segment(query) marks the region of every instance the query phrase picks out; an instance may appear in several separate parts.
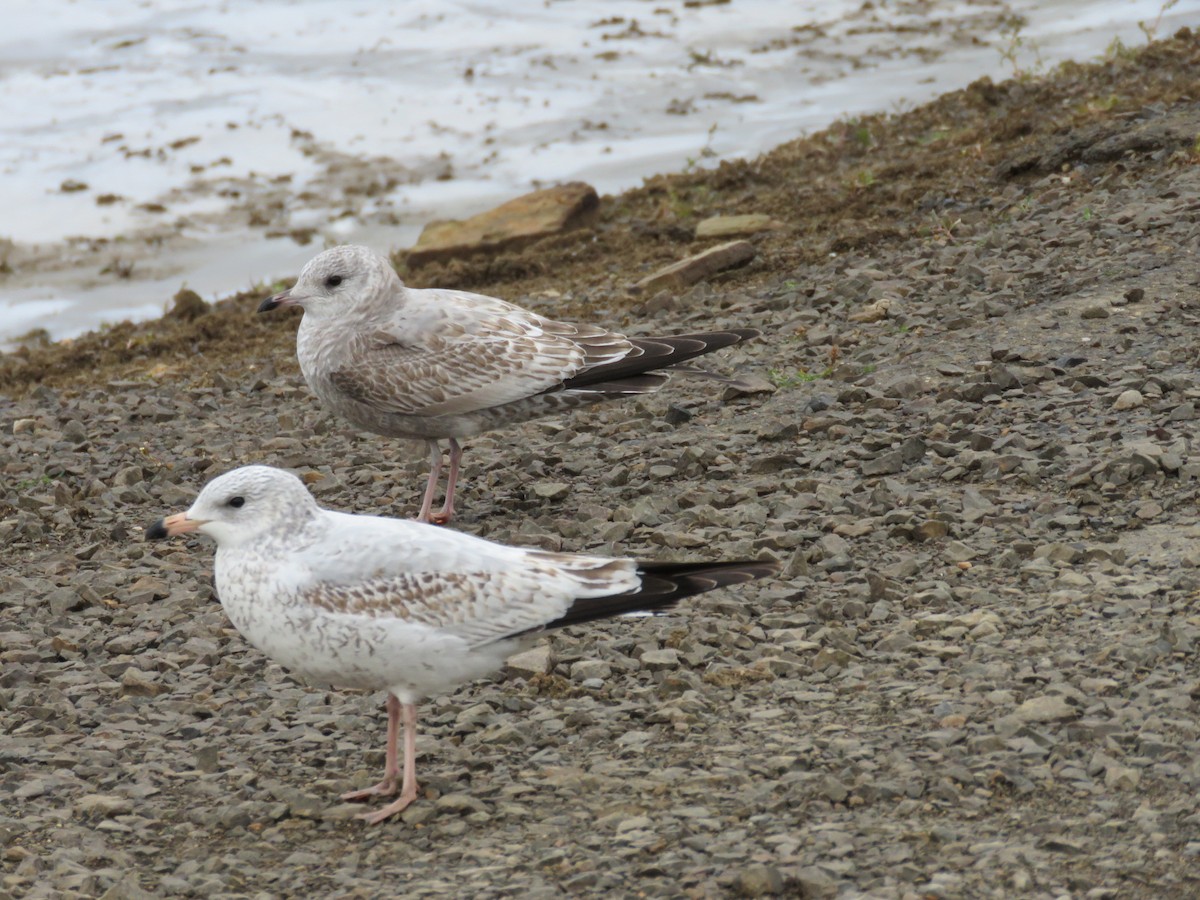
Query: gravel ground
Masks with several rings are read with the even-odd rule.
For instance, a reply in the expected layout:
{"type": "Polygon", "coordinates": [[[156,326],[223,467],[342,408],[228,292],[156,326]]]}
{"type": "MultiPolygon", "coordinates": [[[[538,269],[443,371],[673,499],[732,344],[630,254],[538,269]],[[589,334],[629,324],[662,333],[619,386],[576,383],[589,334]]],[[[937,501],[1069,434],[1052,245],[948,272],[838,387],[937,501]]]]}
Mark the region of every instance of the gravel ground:
{"type": "Polygon", "coordinates": [[[22,897],[564,896],[1193,897],[1200,893],[1199,459],[1190,458],[1200,394],[1196,344],[1200,187],[1194,103],[1148,105],[1008,154],[985,189],[945,195],[920,212],[926,227],[732,283],[701,286],[669,303],[651,298],[623,324],[638,332],[758,325],[768,337],[719,355],[720,366],[767,381],[754,395],[682,378],[656,397],[532,424],[471,442],[457,528],[510,543],[661,558],[771,556],[787,561],[783,577],[697,597],[672,616],[570,628],[544,641],[544,657],[423,705],[418,752],[427,795],[392,823],[368,828],[336,796],[377,778],[384,744],[382,696],[307,689],[244,643],[213,598],[209,544],[145,545],[140,529],[163,513],[184,508],[203,481],[254,460],[305,472],[321,502],[333,508],[412,515],[422,486],[423,450],[349,431],[319,410],[286,358],[199,377],[118,379],[0,396],[3,460],[0,584],[0,790],[0,894],[22,897]]]}

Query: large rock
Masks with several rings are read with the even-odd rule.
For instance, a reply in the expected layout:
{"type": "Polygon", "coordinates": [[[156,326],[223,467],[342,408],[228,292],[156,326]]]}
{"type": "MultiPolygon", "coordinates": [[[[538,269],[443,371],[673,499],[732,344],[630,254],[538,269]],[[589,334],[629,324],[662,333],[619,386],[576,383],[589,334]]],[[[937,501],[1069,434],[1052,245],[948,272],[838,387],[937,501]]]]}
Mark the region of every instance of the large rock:
{"type": "Polygon", "coordinates": [[[592,222],[599,207],[599,199],[593,187],[580,182],[573,182],[527,194],[465,220],[443,220],[428,223],[407,258],[408,266],[414,268],[431,262],[516,248],[550,235],[585,227],[592,222]]]}
{"type": "Polygon", "coordinates": [[[756,252],[753,244],[747,241],[735,241],[719,245],[665,267],[638,281],[634,287],[636,291],[650,293],[663,289],[680,290],[725,270],[748,264],[754,257],[756,252]]]}

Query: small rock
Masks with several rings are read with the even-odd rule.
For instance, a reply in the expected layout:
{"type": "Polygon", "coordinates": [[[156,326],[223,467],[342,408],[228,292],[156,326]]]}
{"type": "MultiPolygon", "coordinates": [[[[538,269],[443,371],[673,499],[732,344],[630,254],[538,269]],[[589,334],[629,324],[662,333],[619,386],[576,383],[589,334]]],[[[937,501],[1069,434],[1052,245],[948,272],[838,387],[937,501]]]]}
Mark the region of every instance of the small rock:
{"type": "Polygon", "coordinates": [[[676,404],[670,404],[664,416],[664,420],[667,424],[676,425],[683,424],[691,420],[694,416],[693,412],[676,404]]]}
{"type": "Polygon", "coordinates": [[[1163,509],[1161,505],[1153,500],[1139,504],[1135,511],[1135,515],[1140,519],[1147,520],[1152,520],[1162,515],[1163,509]]]}
{"type": "Polygon", "coordinates": [[[86,608],[88,604],[87,600],[76,590],[69,587],[61,587],[49,594],[44,601],[56,616],[60,616],[86,608]]]}
{"type": "Polygon", "coordinates": [[[714,216],[701,221],[696,225],[695,235],[696,239],[720,238],[754,234],[762,231],[782,228],[783,224],[764,214],[746,214],[730,216],[714,216]]]}
{"type": "Polygon", "coordinates": [[[727,385],[720,398],[725,402],[739,397],[757,394],[774,394],[777,389],[775,385],[769,381],[760,377],[751,375],[742,377],[727,385]]]}
{"type": "Polygon", "coordinates": [[[816,654],[811,663],[812,668],[817,671],[822,671],[830,668],[835,669],[844,667],[851,661],[851,656],[848,652],[836,648],[824,647],[816,654]]]}
{"type": "Polygon", "coordinates": [[[1022,703],[1013,713],[1013,717],[1022,722],[1048,722],[1065,720],[1077,718],[1080,713],[1078,709],[1061,696],[1052,694],[1032,698],[1022,703]]]}
{"type": "Polygon", "coordinates": [[[581,681],[594,678],[599,679],[608,679],[612,673],[611,665],[607,661],[601,660],[579,660],[571,666],[571,679],[581,681]]]}
{"type": "Polygon", "coordinates": [[[619,834],[632,831],[640,831],[649,830],[653,827],[653,822],[648,816],[639,816],[630,817],[623,819],[616,824],[615,831],[619,834]]]}
{"type": "Polygon", "coordinates": [[[782,875],[777,868],[767,865],[752,865],[743,869],[736,875],[733,885],[733,890],[736,895],[742,897],[757,897],[777,895],[783,891],[784,883],[782,875]]]}
{"type": "Polygon", "coordinates": [[[1115,765],[1109,765],[1105,771],[1105,783],[1108,788],[1119,790],[1134,790],[1140,782],[1140,772],[1134,768],[1115,765]]]}
{"type": "Polygon", "coordinates": [[[480,741],[487,744],[510,745],[525,745],[528,741],[526,734],[514,725],[506,722],[501,722],[486,728],[479,736],[480,741]]]}
{"type": "Polygon", "coordinates": [[[1090,304],[1083,309],[1080,314],[1080,319],[1104,319],[1110,317],[1111,313],[1109,305],[1105,302],[1090,304]]]}
{"type": "Polygon", "coordinates": [[[209,745],[198,749],[195,754],[195,766],[198,771],[209,773],[219,772],[221,767],[219,756],[219,751],[217,747],[209,745]]]}
{"type": "Polygon", "coordinates": [[[862,474],[867,477],[872,477],[898,473],[903,469],[905,462],[903,453],[898,449],[881,455],[873,459],[864,461],[861,467],[862,474]]]}
{"type": "Polygon", "coordinates": [[[127,466],[119,470],[113,478],[111,483],[113,487],[127,487],[140,484],[144,481],[145,477],[141,466],[127,466]]]}
{"type": "Polygon", "coordinates": [[[1143,406],[1144,400],[1142,393],[1136,390],[1130,389],[1121,393],[1115,401],[1113,405],[1113,410],[1123,411],[1143,406]]]}
{"type": "Polygon", "coordinates": [[[327,805],[321,798],[305,793],[298,789],[288,786],[279,786],[272,791],[279,800],[286,804],[289,815],[296,818],[320,819],[327,805]]]}
{"type": "Polygon", "coordinates": [[[452,792],[439,797],[433,802],[436,808],[462,814],[477,813],[487,813],[488,809],[485,803],[474,795],[467,792],[452,792]]]}
{"type": "Polygon", "coordinates": [[[843,803],[849,795],[849,789],[842,782],[832,775],[827,775],[820,781],[820,793],[833,803],[843,803]]]}
{"type": "Polygon", "coordinates": [[[511,676],[530,678],[535,675],[550,673],[554,664],[552,649],[549,644],[543,644],[526,650],[511,657],[507,660],[506,667],[511,676]]]}
{"type": "Polygon", "coordinates": [[[167,686],[153,680],[145,673],[138,669],[131,667],[126,669],[121,679],[123,693],[127,695],[153,697],[170,691],[167,686]]]}
{"type": "Polygon", "coordinates": [[[130,798],[104,794],[87,794],[75,801],[75,808],[80,815],[85,818],[108,818],[119,815],[127,814],[133,812],[133,802],[130,798]]]}
{"type": "Polygon", "coordinates": [[[678,667],[679,660],[677,651],[673,649],[648,650],[642,654],[641,661],[642,665],[652,670],[658,670],[678,667]]]}
{"type": "Polygon", "coordinates": [[[794,872],[793,880],[797,888],[797,895],[808,900],[815,900],[834,896],[837,892],[837,882],[817,866],[806,866],[794,872]]]}
{"type": "Polygon", "coordinates": [[[915,530],[916,536],[923,540],[934,540],[946,537],[949,533],[949,524],[941,520],[927,520],[919,525],[915,530]]]}
{"type": "Polygon", "coordinates": [[[887,297],[883,297],[868,305],[861,310],[848,315],[847,320],[858,323],[872,323],[888,318],[892,313],[892,309],[895,301],[887,297]]]}
{"type": "Polygon", "coordinates": [[[911,635],[904,631],[896,631],[880,639],[875,645],[875,649],[882,652],[900,652],[907,649],[915,644],[915,640],[911,635]]]}
{"type": "Polygon", "coordinates": [[[98,900],[154,900],[159,896],[142,888],[133,873],[127,873],[100,896],[98,900]]]}
{"type": "Polygon", "coordinates": [[[951,562],[965,562],[973,559],[978,556],[978,551],[960,541],[951,541],[945,548],[943,552],[946,559],[951,562]]]}
{"type": "Polygon", "coordinates": [[[86,442],[88,438],[86,430],[82,423],[77,420],[70,420],[63,428],[63,439],[74,444],[80,444],[86,442]]]}
{"type": "Polygon", "coordinates": [[[552,500],[558,500],[567,496],[571,490],[568,484],[556,482],[538,482],[533,485],[533,491],[536,496],[541,499],[552,500]]]}

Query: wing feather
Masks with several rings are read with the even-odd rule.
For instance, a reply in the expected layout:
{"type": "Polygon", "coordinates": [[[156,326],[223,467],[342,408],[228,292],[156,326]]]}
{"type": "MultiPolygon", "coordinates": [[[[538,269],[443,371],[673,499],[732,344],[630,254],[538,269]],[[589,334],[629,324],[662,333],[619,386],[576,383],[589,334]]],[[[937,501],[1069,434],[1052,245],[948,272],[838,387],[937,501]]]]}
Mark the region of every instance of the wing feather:
{"type": "Polygon", "coordinates": [[[387,535],[371,518],[340,515],[335,538],[318,558],[309,558],[301,592],[302,602],[329,614],[418,623],[462,638],[475,647],[533,632],[562,617],[577,599],[634,589],[639,582],[633,561],[514,548],[416,523],[390,521],[387,535]]]}
{"type": "Polygon", "coordinates": [[[425,416],[458,415],[507,404],[557,388],[581,370],[603,361],[620,359],[633,348],[625,337],[599,329],[558,323],[514,308],[514,313],[473,310],[470,319],[446,315],[434,328],[397,328],[375,333],[352,363],[329,374],[335,387],[351,398],[383,412],[425,416]]]}

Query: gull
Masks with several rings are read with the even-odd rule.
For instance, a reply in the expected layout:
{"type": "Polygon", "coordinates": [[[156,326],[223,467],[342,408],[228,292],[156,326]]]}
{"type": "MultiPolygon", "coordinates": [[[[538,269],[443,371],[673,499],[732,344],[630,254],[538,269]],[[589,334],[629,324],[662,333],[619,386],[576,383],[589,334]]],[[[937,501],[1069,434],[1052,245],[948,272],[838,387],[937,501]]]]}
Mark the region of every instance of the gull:
{"type": "Polygon", "coordinates": [[[386,436],[427,441],[430,453],[430,472],[418,519],[444,524],[452,519],[462,451],[460,440],[489,430],[607,399],[654,393],[668,381],[671,369],[686,361],[759,335],[749,328],[651,338],[628,337],[596,325],[561,323],[496,298],[462,291],[406,288],[387,259],[364,247],[347,245],[326,250],[308,262],[293,287],[263,300],[259,313],[287,305],[304,309],[297,336],[297,358],[308,386],[326,407],[358,428],[386,436]],[[431,511],[443,467],[442,439],[448,441],[450,462],[444,504],[437,514],[431,511]]]}
{"type": "Polygon", "coordinates": [[[297,476],[269,466],[253,465],[232,470],[208,482],[188,511],[163,518],[145,529],[147,540],[197,532],[216,540],[215,581],[218,598],[234,626],[251,644],[305,680],[319,685],[387,691],[388,726],[384,777],[377,785],[342,795],[352,801],[395,795],[400,782],[398,799],[360,817],[375,824],[403,810],[416,799],[415,750],[417,702],[499,669],[506,659],[543,631],[612,616],[657,613],[694,594],[763,577],[779,571],[773,561],[668,563],[555,552],[509,546],[415,521],[329,511],[319,506],[297,476]],[[403,722],[403,769],[397,752],[403,722]]]}

